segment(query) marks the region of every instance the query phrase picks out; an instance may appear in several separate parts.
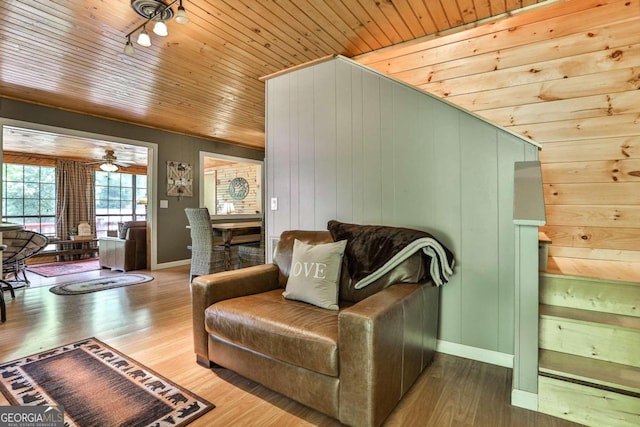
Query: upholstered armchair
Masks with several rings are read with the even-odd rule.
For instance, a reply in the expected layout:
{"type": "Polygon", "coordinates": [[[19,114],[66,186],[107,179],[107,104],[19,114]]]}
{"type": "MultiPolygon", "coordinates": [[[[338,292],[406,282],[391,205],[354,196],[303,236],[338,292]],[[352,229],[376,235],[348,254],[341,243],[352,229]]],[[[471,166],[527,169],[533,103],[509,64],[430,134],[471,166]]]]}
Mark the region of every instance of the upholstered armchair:
{"type": "Polygon", "coordinates": [[[119,224],[118,237],[101,237],[99,240],[99,260],[101,268],[110,268],[116,270],[126,271],[143,269],[147,268],[147,252],[146,248],[147,234],[147,225],[145,221],[130,221],[119,224]]]}
{"type": "Polygon", "coordinates": [[[425,277],[420,254],[415,254],[363,290],[354,289],[345,266],[339,274],[339,293],[338,304],[329,309],[286,297],[293,274],[292,263],[297,265],[294,244],[296,240],[313,247],[335,244],[331,234],[325,231],[289,231],[281,235],[274,257],[274,263],[196,277],[192,283],[193,327],[196,358],[199,364],[209,367],[212,363],[225,367],[336,419],[347,425],[380,426],[431,360],[435,350],[440,289],[425,277]]]}

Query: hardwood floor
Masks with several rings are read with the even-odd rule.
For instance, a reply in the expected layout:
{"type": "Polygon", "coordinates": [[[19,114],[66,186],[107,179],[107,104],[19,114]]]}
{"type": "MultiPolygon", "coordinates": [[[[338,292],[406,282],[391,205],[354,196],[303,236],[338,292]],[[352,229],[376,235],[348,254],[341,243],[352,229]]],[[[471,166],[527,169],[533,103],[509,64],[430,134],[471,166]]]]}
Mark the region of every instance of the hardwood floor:
{"type": "MultiPolygon", "coordinates": [[[[196,364],[192,348],[190,294],[188,282],[188,266],[143,273],[154,275],[155,279],[147,283],[76,296],[58,296],[48,291],[49,284],[16,291],[16,299],[12,301],[7,292],[8,321],[0,326],[0,363],[67,343],[94,336],[170,379],[216,404],[217,408],[192,424],[196,426],[340,426],[338,422],[222,368],[208,370],[196,364]]],[[[532,426],[569,427],[577,424],[510,405],[511,373],[509,369],[438,353],[434,362],[421,376],[386,422],[387,426],[532,426]]],[[[73,275],[73,279],[110,273],[105,271],[73,275]]],[[[9,403],[0,395],[0,406],[9,403]]]]}

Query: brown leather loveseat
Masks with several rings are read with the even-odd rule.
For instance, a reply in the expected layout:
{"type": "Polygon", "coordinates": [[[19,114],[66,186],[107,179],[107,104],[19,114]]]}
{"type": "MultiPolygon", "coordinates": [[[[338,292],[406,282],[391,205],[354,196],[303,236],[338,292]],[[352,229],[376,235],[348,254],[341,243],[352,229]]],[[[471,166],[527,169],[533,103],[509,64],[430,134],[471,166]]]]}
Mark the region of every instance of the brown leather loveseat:
{"type": "Polygon", "coordinates": [[[385,420],[425,367],[432,361],[436,340],[439,299],[439,289],[431,283],[397,283],[396,279],[412,277],[408,269],[415,267],[417,253],[354,298],[354,290],[350,288],[349,274],[343,266],[341,276],[339,310],[331,310],[284,298],[282,294],[290,274],[294,238],[309,244],[334,242],[328,231],[288,231],[281,235],[274,257],[274,263],[198,277],[192,281],[193,326],[195,351],[198,363],[207,367],[215,364],[232,370],[273,390],[349,425],[358,426],[378,426],[385,420]]]}
{"type": "Polygon", "coordinates": [[[126,271],[144,269],[147,267],[147,252],[146,248],[147,234],[147,226],[146,221],[128,221],[119,224],[118,235],[113,237],[101,237],[99,240],[99,260],[101,268],[110,268],[116,270],[126,271]]]}

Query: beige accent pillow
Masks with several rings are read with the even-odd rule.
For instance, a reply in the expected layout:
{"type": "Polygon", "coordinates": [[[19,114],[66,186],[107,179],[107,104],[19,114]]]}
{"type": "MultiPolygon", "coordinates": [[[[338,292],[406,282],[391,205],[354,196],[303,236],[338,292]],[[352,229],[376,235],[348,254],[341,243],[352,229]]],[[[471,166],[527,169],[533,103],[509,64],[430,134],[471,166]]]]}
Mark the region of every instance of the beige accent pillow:
{"type": "Polygon", "coordinates": [[[283,296],[288,299],[301,301],[315,305],[319,307],[338,311],[338,285],[342,264],[342,260],[347,241],[345,240],[338,242],[314,245],[304,243],[296,239],[294,243],[291,266],[288,280],[283,296]]]}

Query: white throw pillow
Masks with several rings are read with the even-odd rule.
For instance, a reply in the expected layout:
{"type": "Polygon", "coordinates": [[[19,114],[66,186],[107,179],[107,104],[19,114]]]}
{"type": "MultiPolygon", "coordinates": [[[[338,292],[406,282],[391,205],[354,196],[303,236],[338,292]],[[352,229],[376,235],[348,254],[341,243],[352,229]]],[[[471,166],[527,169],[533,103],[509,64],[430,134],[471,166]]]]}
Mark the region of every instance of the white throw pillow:
{"type": "Polygon", "coordinates": [[[293,248],[292,259],[289,277],[283,296],[288,299],[306,302],[327,309],[338,310],[338,293],[342,260],[347,241],[345,240],[333,243],[310,245],[295,239],[293,248]]]}

